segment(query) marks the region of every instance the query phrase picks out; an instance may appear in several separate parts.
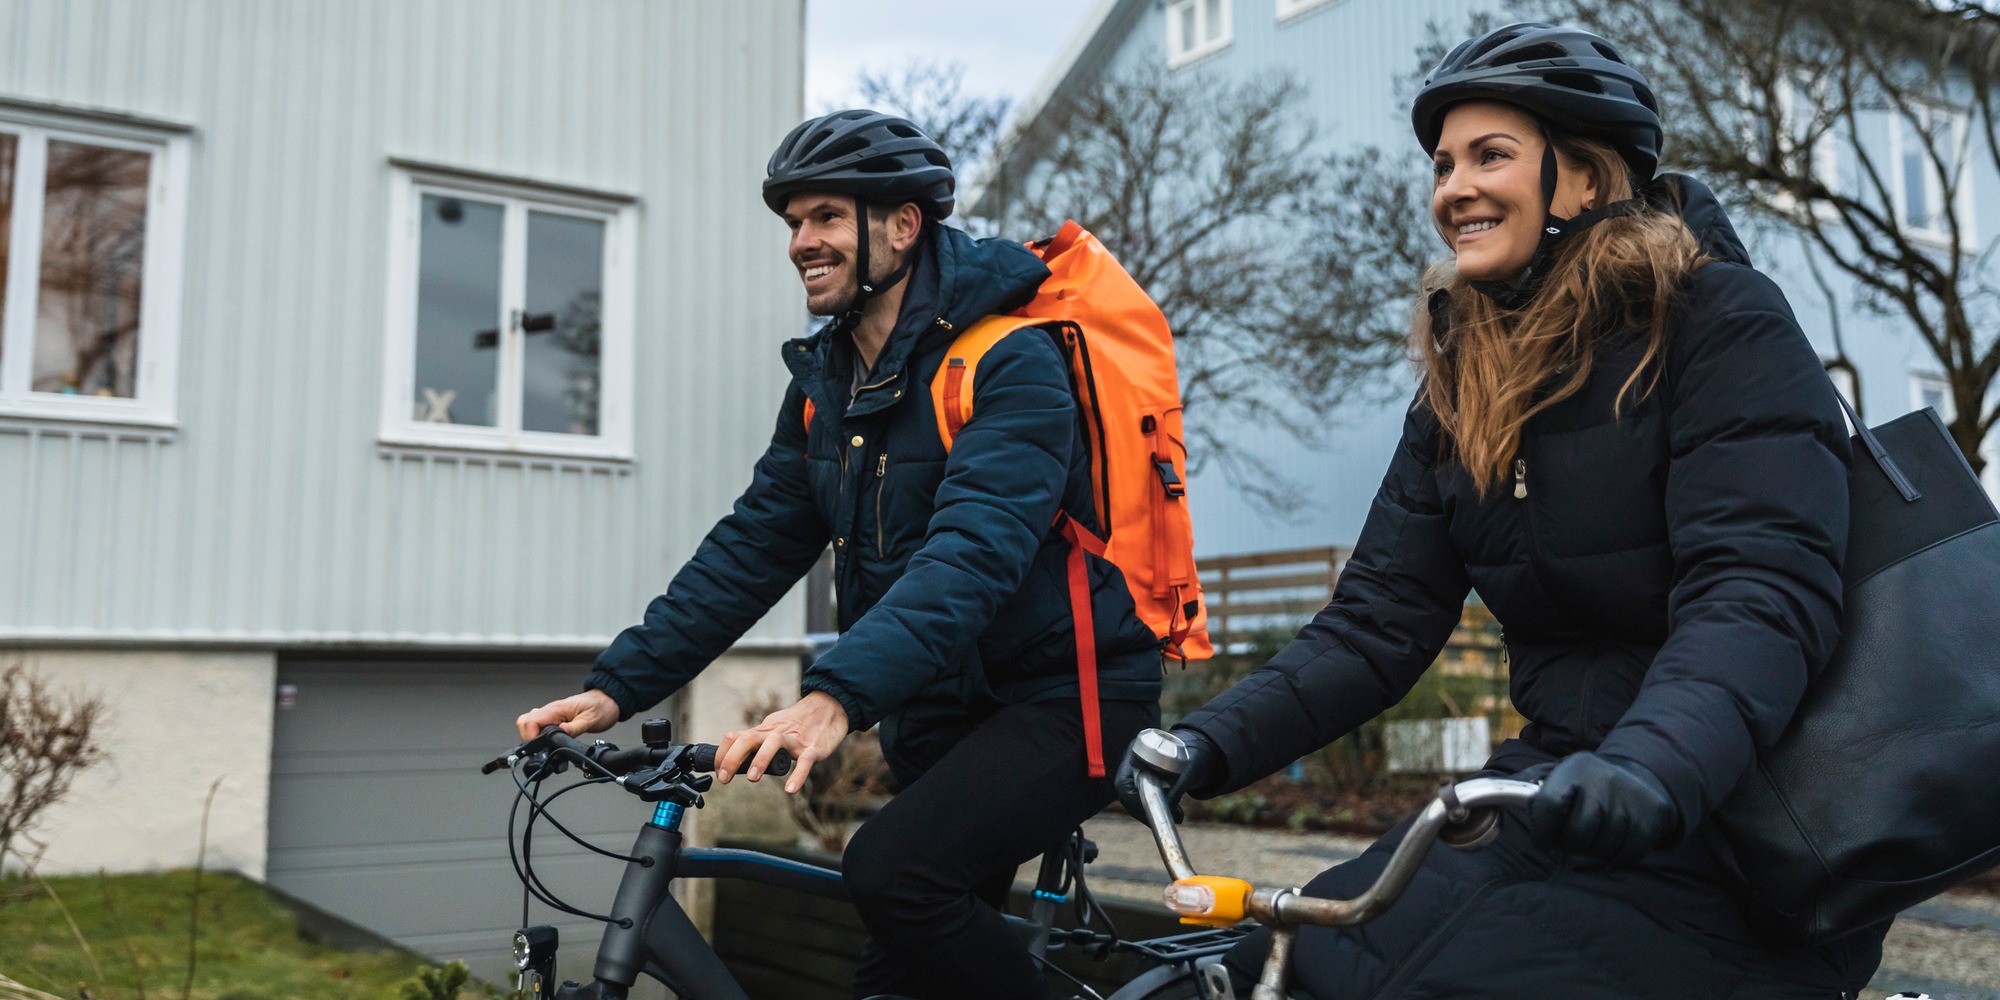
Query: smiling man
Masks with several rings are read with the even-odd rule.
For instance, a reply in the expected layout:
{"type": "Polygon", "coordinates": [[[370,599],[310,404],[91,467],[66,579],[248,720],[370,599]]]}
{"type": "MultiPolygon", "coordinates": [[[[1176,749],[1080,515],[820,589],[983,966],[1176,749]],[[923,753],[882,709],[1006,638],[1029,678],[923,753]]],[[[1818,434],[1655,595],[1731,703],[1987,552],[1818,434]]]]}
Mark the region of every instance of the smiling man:
{"type": "MultiPolygon", "coordinates": [[[[1097,532],[1088,455],[1064,360],[1051,337],[1034,327],[1004,338],[982,355],[971,378],[976,410],[945,448],[929,388],[959,330],[1028,303],[1049,272],[1021,243],[974,239],[941,223],[953,207],[954,178],[945,153],[909,121],[870,111],[841,111],[799,125],[772,155],[762,193],[792,231],[788,252],[814,314],[834,318],[821,332],[783,346],[793,380],[751,485],[637,625],[621,634],[601,655],[584,692],[522,715],[523,738],[552,723],[572,733],[601,730],[673,693],[734,642],[833,545],[842,637],[805,672],[799,701],[751,728],[725,734],[717,773],[757,780],[780,748],[798,757],[785,790],[799,793],[809,770],[851,732],[877,725],[900,794],[857,833],[844,856],[844,880],[873,938],[854,995],[1033,998],[1048,995],[1039,970],[999,914],[1016,868],[1056,844],[1114,797],[1109,780],[1089,777],[1066,568],[1068,545],[1051,526],[1061,511],[1097,532]]],[[[1121,748],[1158,718],[1161,640],[1138,617],[1118,569],[1093,556],[1090,569],[1104,747],[1121,748]]]]}

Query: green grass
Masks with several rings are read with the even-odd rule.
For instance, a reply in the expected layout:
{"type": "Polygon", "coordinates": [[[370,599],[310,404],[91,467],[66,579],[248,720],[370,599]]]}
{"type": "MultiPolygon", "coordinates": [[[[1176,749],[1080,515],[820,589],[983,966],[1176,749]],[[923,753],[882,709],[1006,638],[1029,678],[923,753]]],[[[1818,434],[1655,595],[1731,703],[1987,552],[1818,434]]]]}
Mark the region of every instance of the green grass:
{"type": "MultiPolygon", "coordinates": [[[[99,1000],[179,1000],[188,972],[190,912],[195,875],[191,869],[158,874],[57,877],[47,881],[61,905],[38,880],[0,876],[0,972],[26,985],[65,997],[78,997],[81,983],[99,1000]],[[77,930],[90,949],[79,944],[77,930]]],[[[395,985],[423,963],[416,955],[398,951],[347,952],[300,937],[294,914],[247,878],[208,871],[201,876],[199,929],[192,996],[196,1000],[375,1000],[396,996],[395,985]]]]}

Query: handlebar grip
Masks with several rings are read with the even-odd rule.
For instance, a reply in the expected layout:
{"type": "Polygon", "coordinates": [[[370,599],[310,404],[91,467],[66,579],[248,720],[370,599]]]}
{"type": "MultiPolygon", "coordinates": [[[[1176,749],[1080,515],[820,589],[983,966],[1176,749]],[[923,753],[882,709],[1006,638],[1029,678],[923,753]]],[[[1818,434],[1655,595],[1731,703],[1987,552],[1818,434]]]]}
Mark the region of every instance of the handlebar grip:
{"type": "MultiPolygon", "coordinates": [[[[691,747],[690,762],[692,769],[704,772],[714,771],[719,747],[711,744],[696,744],[691,747]]],[[[766,767],[765,773],[774,776],[783,777],[790,773],[794,760],[787,751],[779,750],[766,767]]]]}

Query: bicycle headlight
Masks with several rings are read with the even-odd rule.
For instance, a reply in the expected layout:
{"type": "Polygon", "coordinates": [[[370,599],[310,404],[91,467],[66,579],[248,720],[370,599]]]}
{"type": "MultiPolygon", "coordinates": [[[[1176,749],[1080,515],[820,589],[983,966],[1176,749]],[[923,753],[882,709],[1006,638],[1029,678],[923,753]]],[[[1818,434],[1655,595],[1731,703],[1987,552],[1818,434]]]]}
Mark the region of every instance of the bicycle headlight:
{"type": "Polygon", "coordinates": [[[1243,880],[1217,876],[1197,876],[1176,881],[1165,888],[1163,900],[1168,909],[1180,915],[1181,923],[1223,927],[1234,925],[1244,919],[1246,901],[1252,889],[1251,884],[1243,880]]]}
{"type": "Polygon", "coordinates": [[[558,937],[555,927],[544,925],[518,929],[513,936],[512,945],[513,958],[518,969],[524,972],[552,957],[557,945],[558,937]]]}

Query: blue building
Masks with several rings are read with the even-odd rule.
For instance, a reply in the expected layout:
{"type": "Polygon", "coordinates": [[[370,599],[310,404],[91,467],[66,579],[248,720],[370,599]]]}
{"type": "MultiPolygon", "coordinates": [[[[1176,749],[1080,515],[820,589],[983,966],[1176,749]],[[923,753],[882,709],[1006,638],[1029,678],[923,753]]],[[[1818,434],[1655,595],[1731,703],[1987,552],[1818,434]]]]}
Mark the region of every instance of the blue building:
{"type": "MultiPolygon", "coordinates": [[[[1409,150],[1412,170],[1425,169],[1410,132],[1406,100],[1396,85],[1421,70],[1417,56],[1433,25],[1449,40],[1465,36],[1478,13],[1507,14],[1499,0],[1099,0],[1066,51],[1017,113],[1011,135],[1024,135],[1072,96],[1102,81],[1162,66],[1171,74],[1196,74],[1225,82],[1288,77],[1304,88],[1304,103],[1329,149],[1375,145],[1391,152],[1409,150]]],[[[1386,371],[1381,402],[1349,405],[1315,419],[1331,429],[1321,447],[1302,444],[1281,430],[1251,426],[1230,429],[1273,466],[1294,475],[1307,494],[1307,506],[1290,519],[1270,517],[1210,468],[1193,477],[1197,551],[1202,556],[1354,542],[1400,429],[1402,408],[1416,384],[1413,371],[1386,371]]],[[[1833,295],[1821,292],[1797,236],[1750,226],[1738,220],[1756,263],[1785,289],[1802,324],[1824,357],[1833,358],[1835,322],[1857,373],[1864,416],[1875,424],[1928,404],[1950,417],[1946,385],[1922,339],[1900,319],[1862,309],[1857,286],[1821,262],[1833,295]]],[[[1885,150],[1898,218],[1935,221],[1938,191],[1904,155],[1912,144],[1899,142],[1898,123],[1884,117],[1873,130],[1864,121],[1863,140],[1885,150]]],[[[1960,190],[1959,215],[1988,239],[2000,232],[2000,177],[1975,155],[1970,179],[1960,190]]],[[[1036,170],[1037,147],[1024,143],[1002,148],[996,177],[1027,178],[1036,170]]],[[[1854,167],[1831,154],[1819,159],[1833,183],[1853,182],[1854,167]]],[[[1989,443],[1988,490],[2000,494],[2000,478],[1989,443]]],[[[975,198],[990,198],[1004,186],[991,184],[975,198]]],[[[1189,423],[1210,419],[1197,409],[1190,412],[1189,423]]],[[[1960,136],[1969,135],[1968,122],[1957,121],[1960,136]]],[[[1836,377],[1851,392],[1854,378],[1836,377]]]]}

